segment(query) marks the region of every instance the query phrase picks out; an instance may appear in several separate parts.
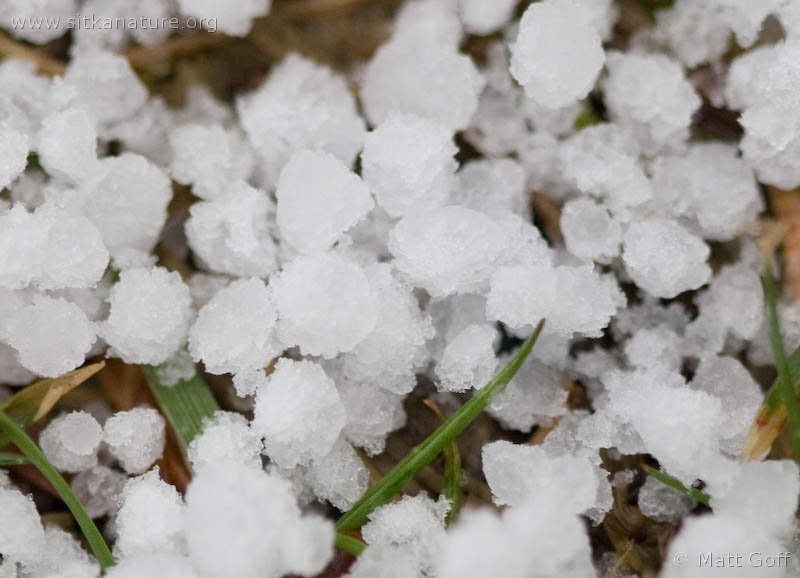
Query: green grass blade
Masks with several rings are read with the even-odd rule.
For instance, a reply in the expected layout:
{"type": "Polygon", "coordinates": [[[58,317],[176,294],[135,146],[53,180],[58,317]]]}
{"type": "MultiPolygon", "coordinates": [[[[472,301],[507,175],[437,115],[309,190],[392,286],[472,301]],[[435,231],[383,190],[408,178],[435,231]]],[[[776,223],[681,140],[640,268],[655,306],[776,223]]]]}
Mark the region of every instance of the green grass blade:
{"type": "Polygon", "coordinates": [[[337,532],[335,538],[335,545],[340,549],[356,557],[361,555],[367,546],[364,542],[348,535],[343,533],[337,532]]]}
{"type": "Polygon", "coordinates": [[[800,406],[792,379],[790,367],[786,357],[777,309],[778,292],[777,285],[772,269],[772,264],[768,260],[764,266],[761,278],[765,302],[769,336],[778,372],[778,387],[787,410],[791,434],[792,443],[795,461],[800,463],[800,406]]]}
{"type": "Polygon", "coordinates": [[[82,531],[93,553],[103,569],[113,566],[114,560],[111,552],[100,532],[60,473],[53,467],[36,444],[17,423],[2,411],[0,411],[0,429],[10,438],[12,442],[46,478],[57,492],[71,512],[82,531]]]}
{"type": "Polygon", "coordinates": [[[353,508],[341,517],[337,523],[337,529],[357,529],[366,522],[368,514],[385,503],[397,493],[427,465],[481,413],[495,395],[501,391],[513,377],[530,353],[543,328],[544,320],[540,320],[531,337],[527,339],[518,352],[505,367],[455,413],[436,429],[432,434],[416,447],[363,496],[353,508]]]}
{"type": "MultiPolygon", "coordinates": [[[[454,522],[457,517],[460,508],[462,493],[462,480],[461,457],[456,438],[444,447],[442,452],[444,457],[444,473],[441,493],[447,498],[450,503],[450,507],[445,520],[448,525],[454,522]]],[[[431,409],[443,423],[446,419],[438,405],[433,400],[427,400],[423,403],[430,409],[431,409]]]]}
{"type": "MultiPolygon", "coordinates": [[[[781,388],[779,379],[776,378],[766,394],[764,405],[766,410],[771,414],[776,410],[783,405],[783,393],[781,388]]],[[[787,359],[788,369],[792,386],[796,388],[800,383],[800,347],[797,347],[787,359]]]]}
{"type": "Polygon", "coordinates": [[[148,385],[162,412],[175,432],[182,449],[185,452],[192,440],[202,432],[205,421],[210,418],[220,409],[208,386],[201,376],[196,374],[171,386],[165,386],[159,381],[157,367],[143,365],[142,369],[146,378],[148,385]]]}
{"type": "Polygon", "coordinates": [[[697,502],[706,506],[710,506],[710,496],[704,492],[696,488],[686,486],[676,478],[647,465],[642,465],[642,467],[647,474],[662,483],[692,498],[697,502]]]}
{"type": "Polygon", "coordinates": [[[4,452],[0,452],[0,467],[5,467],[29,464],[31,462],[24,455],[13,453],[4,452]]]}

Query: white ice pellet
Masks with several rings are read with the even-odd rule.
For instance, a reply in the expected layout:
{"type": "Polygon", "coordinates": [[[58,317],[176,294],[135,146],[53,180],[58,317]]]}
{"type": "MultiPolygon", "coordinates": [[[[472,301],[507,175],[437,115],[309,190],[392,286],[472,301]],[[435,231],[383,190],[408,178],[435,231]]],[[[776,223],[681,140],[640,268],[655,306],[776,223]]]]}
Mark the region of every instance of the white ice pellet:
{"type": "Polygon", "coordinates": [[[562,208],[560,226],[567,248],[572,254],[581,259],[602,262],[607,262],[619,254],[622,237],[622,229],[620,225],[611,215],[606,208],[589,199],[580,198],[568,201],[562,208]]]}
{"type": "Polygon", "coordinates": [[[192,186],[192,193],[205,200],[213,200],[221,197],[227,192],[229,183],[247,179],[253,171],[255,160],[244,135],[240,131],[226,128],[219,124],[204,124],[197,122],[177,127],[169,135],[169,142],[172,153],[170,172],[177,182],[192,186]]]}
{"type": "Polygon", "coordinates": [[[142,260],[140,255],[149,253],[156,243],[167,216],[167,207],[172,195],[169,179],[163,171],[143,157],[132,153],[124,153],[118,156],[102,158],[97,165],[97,171],[90,176],[77,192],[76,207],[89,218],[102,235],[103,241],[112,257],[119,265],[124,266],[130,261],[142,260]]]}
{"type": "Polygon", "coordinates": [[[157,364],[166,361],[183,345],[193,316],[189,291],[177,273],[156,267],[151,269],[140,268],[123,271],[118,281],[112,288],[109,299],[110,307],[109,318],[101,325],[101,335],[112,348],[114,354],[129,363],[157,364]]]}
{"type": "Polygon", "coordinates": [[[736,358],[721,356],[710,356],[701,360],[689,385],[693,389],[702,391],[720,399],[723,412],[723,418],[718,430],[718,435],[721,440],[721,449],[732,457],[738,457],[742,451],[746,434],[763,399],[759,385],[741,363],[736,358]]]}
{"type": "Polygon", "coordinates": [[[204,23],[206,28],[214,32],[218,31],[227,35],[243,37],[250,31],[254,20],[267,15],[271,9],[272,0],[236,0],[232,2],[228,0],[178,0],[178,6],[182,14],[193,18],[197,21],[204,23]]]}
{"type": "Polygon", "coordinates": [[[278,180],[276,192],[277,203],[276,220],[281,239],[303,254],[323,252],[335,244],[342,234],[361,220],[374,206],[370,191],[360,177],[351,171],[340,159],[323,151],[301,150],[291,156],[281,172],[278,180]]]}
{"type": "Polygon", "coordinates": [[[77,538],[71,533],[63,529],[56,524],[50,523],[44,529],[44,545],[38,553],[36,559],[23,561],[21,572],[28,576],[34,576],[38,578],[99,578],[100,570],[98,562],[85,551],[77,538]]]}
{"type": "Polygon", "coordinates": [[[421,368],[427,360],[425,342],[433,336],[433,329],[429,317],[421,312],[417,299],[408,287],[396,280],[388,264],[374,264],[365,271],[372,287],[377,296],[377,320],[373,329],[355,348],[340,357],[342,373],[350,380],[368,382],[393,393],[406,394],[416,385],[415,371],[421,368]]]}
{"type": "Polygon", "coordinates": [[[462,392],[472,388],[480,389],[487,383],[494,373],[497,366],[497,360],[494,350],[494,343],[498,336],[496,330],[488,324],[475,324],[468,327],[451,340],[445,348],[435,370],[439,380],[437,387],[441,391],[462,392]]]}
{"type": "Polygon", "coordinates": [[[307,361],[295,362],[288,359],[280,359],[266,384],[256,392],[255,411],[252,425],[253,431],[264,438],[265,453],[282,468],[291,468],[298,464],[305,464],[330,452],[346,423],[346,412],[333,381],[318,364],[307,361]]]}
{"type": "MultiPolygon", "coordinates": [[[[497,441],[485,445],[482,450],[482,461],[484,474],[491,489],[495,503],[499,505],[519,506],[532,496],[543,492],[545,487],[552,485],[557,486],[557,480],[571,480],[568,487],[562,486],[562,494],[559,502],[564,510],[574,514],[580,514],[594,506],[598,491],[598,486],[603,480],[599,479],[593,464],[586,458],[568,455],[550,456],[541,446],[519,445],[504,441],[497,441]]],[[[554,487],[549,489],[549,493],[557,495],[559,491],[554,487]]]]}
{"type": "Polygon", "coordinates": [[[24,133],[4,123],[0,125],[0,186],[5,188],[21,175],[27,166],[27,161],[31,146],[29,137],[24,133]]]}
{"type": "Polygon", "coordinates": [[[335,253],[324,253],[316,255],[298,257],[286,265],[280,273],[270,281],[278,312],[278,333],[282,343],[288,347],[297,345],[304,354],[331,358],[342,352],[351,351],[374,329],[377,319],[377,296],[363,270],[358,264],[335,253]]]}
{"type": "Polygon", "coordinates": [[[563,142],[558,151],[558,157],[564,179],[580,191],[600,199],[612,210],[620,210],[640,205],[652,197],[652,187],[639,162],[639,148],[629,135],[618,124],[600,123],[583,129],[563,142]]]}
{"type": "Polygon", "coordinates": [[[17,350],[19,362],[27,369],[37,374],[48,377],[55,377],[81,365],[96,339],[96,327],[78,306],[64,299],[37,295],[30,304],[19,306],[5,320],[6,342],[17,350]]]}
{"type": "Polygon", "coordinates": [[[176,555],[158,554],[147,554],[126,558],[119,561],[106,572],[106,578],[141,578],[145,576],[158,576],[162,578],[200,578],[194,569],[188,557],[176,555]]]}
{"type": "Polygon", "coordinates": [[[125,475],[106,466],[100,464],[83,471],[72,478],[70,485],[72,490],[80,501],[90,518],[98,518],[110,514],[116,510],[119,496],[127,479],[125,475]]]}
{"type": "Polygon", "coordinates": [[[186,493],[186,535],[189,553],[195,567],[202,568],[203,576],[210,578],[276,578],[293,573],[311,577],[322,570],[333,554],[334,527],[328,520],[312,515],[302,517],[289,483],[278,476],[244,466],[227,464],[217,467],[211,467],[198,471],[186,493]]]}
{"type": "Polygon", "coordinates": [[[189,350],[195,360],[203,362],[207,371],[216,374],[251,371],[265,367],[281,350],[275,335],[277,313],[271,293],[260,279],[251,278],[238,280],[219,290],[214,296],[200,311],[189,333],[189,350]]]}
{"type": "Polygon", "coordinates": [[[472,34],[485,35],[492,33],[504,26],[511,17],[516,4],[516,0],[495,0],[489,3],[482,0],[459,0],[458,5],[460,16],[466,31],[472,34]]]}
{"type": "MultiPolygon", "coordinates": [[[[488,407],[488,412],[506,428],[528,433],[536,425],[552,424],[552,418],[564,415],[568,411],[566,406],[568,393],[564,386],[564,376],[562,372],[530,357],[522,366],[503,391],[496,395],[488,407]]],[[[504,364],[505,360],[501,359],[500,365],[504,364]]]]}
{"type": "Polygon", "coordinates": [[[692,115],[700,106],[701,102],[678,62],[660,54],[610,52],[607,61],[608,76],[604,84],[605,101],[611,118],[634,135],[646,153],[653,154],[657,151],[679,147],[687,138],[692,115]]]}
{"type": "Polygon", "coordinates": [[[342,512],[349,510],[367,491],[370,474],[360,457],[349,443],[340,438],[328,454],[313,460],[309,466],[305,468],[303,473],[304,479],[319,500],[326,500],[342,512]]]}
{"type": "Polygon", "coordinates": [[[485,286],[488,279],[506,249],[507,233],[489,217],[476,211],[456,206],[447,206],[425,213],[415,213],[405,217],[395,226],[390,235],[389,248],[395,258],[394,264],[414,285],[426,289],[433,297],[441,297],[457,293],[476,292],[485,286]]]}
{"type": "Polygon", "coordinates": [[[416,496],[405,496],[398,502],[381,506],[369,515],[369,520],[362,528],[363,539],[372,547],[393,547],[406,552],[415,561],[421,575],[428,575],[432,573],[437,552],[445,537],[444,519],[450,507],[448,500],[441,496],[436,502],[423,493],[416,496]]]}
{"type": "Polygon", "coordinates": [[[252,431],[246,419],[238,413],[218,411],[211,420],[204,424],[203,432],[193,439],[187,450],[188,459],[195,471],[215,464],[231,462],[257,468],[261,468],[261,457],[262,443],[260,437],[252,431]]]}
{"type": "Polygon", "coordinates": [[[161,455],[165,445],[165,420],[157,410],[143,407],[139,407],[128,411],[122,411],[115,414],[106,421],[103,428],[105,442],[111,455],[117,459],[125,470],[132,474],[144,473],[161,455]]]}
{"type": "Polygon", "coordinates": [[[281,170],[293,152],[307,148],[316,148],[330,153],[350,166],[363,143],[365,127],[356,110],[355,101],[343,78],[330,70],[296,54],[291,54],[273,69],[267,80],[254,92],[239,98],[237,108],[241,123],[254,149],[264,164],[261,168],[265,173],[265,186],[272,186],[276,182],[281,170]]]}
{"type": "Polygon", "coordinates": [[[274,204],[265,192],[253,187],[242,181],[227,185],[225,195],[215,200],[195,203],[190,207],[190,217],[186,223],[185,229],[190,247],[203,265],[214,272],[243,277],[266,277],[278,269],[277,246],[272,236],[274,204]]]}
{"type": "Polygon", "coordinates": [[[659,366],[673,370],[679,370],[682,360],[681,337],[666,325],[661,325],[653,328],[644,327],[637,330],[625,344],[624,351],[629,365],[644,369],[659,366]]]}
{"type": "Polygon", "coordinates": [[[440,32],[434,27],[398,27],[393,37],[378,50],[367,65],[361,87],[361,97],[367,117],[372,125],[380,125],[393,112],[413,114],[436,121],[453,131],[465,129],[477,108],[479,95],[484,84],[482,77],[469,57],[459,53],[456,46],[441,39],[440,32]]]}
{"type": "Polygon", "coordinates": [[[91,468],[97,464],[97,455],[103,436],[102,428],[95,418],[83,411],[75,411],[58,417],[49,423],[45,429],[40,433],[39,440],[40,447],[53,466],[63,472],[76,473],[91,468]]]}
{"type": "Polygon", "coordinates": [[[451,192],[450,203],[479,211],[500,220],[508,214],[524,216],[529,209],[529,200],[527,195],[525,171],[520,163],[511,159],[503,158],[499,159],[482,159],[464,163],[457,175],[457,187],[451,192]]]}
{"type": "Polygon", "coordinates": [[[365,181],[374,195],[378,204],[393,218],[424,210],[435,208],[444,204],[453,186],[456,163],[453,157],[458,150],[452,140],[452,132],[438,122],[410,114],[391,113],[371,132],[366,136],[362,158],[362,173],[365,181]]]}
{"type": "Polygon", "coordinates": [[[44,530],[40,521],[38,513],[32,499],[15,489],[0,487],[0,510],[6,523],[0,525],[0,552],[3,556],[15,559],[30,560],[44,544],[44,530]]]}
{"type": "Polygon", "coordinates": [[[1,5],[3,10],[2,27],[14,36],[35,44],[45,44],[60,37],[68,31],[68,19],[76,14],[76,0],[37,0],[33,2],[21,2],[14,0],[5,0],[1,5]],[[50,21],[50,25],[44,25],[45,21],[50,21]],[[38,26],[33,23],[39,21],[38,26]],[[24,24],[19,24],[20,20],[24,24]]]}
{"type": "Polygon", "coordinates": [[[97,137],[95,129],[87,113],[80,108],[71,108],[49,115],[44,119],[40,130],[36,147],[41,164],[50,175],[75,181],[79,181],[89,176],[94,169],[97,161],[97,137]]]}
{"type": "Polygon", "coordinates": [[[763,201],[752,169],[739,157],[736,146],[717,143],[704,143],[691,146],[686,156],[666,156],[656,159],[652,166],[654,197],[653,202],[659,209],[675,216],[684,216],[697,223],[704,238],[719,240],[730,240],[738,234],[743,226],[754,221],[763,208],[763,201]]]}
{"type": "Polygon", "coordinates": [[[652,477],[648,476],[643,485],[638,490],[638,507],[644,516],[661,523],[674,523],[686,516],[695,505],[694,500],[686,495],[652,477]]]}
{"type": "Polygon", "coordinates": [[[696,235],[674,220],[656,218],[652,219],[639,219],[630,224],[623,237],[623,252],[622,257],[627,272],[636,284],[653,296],[665,298],[672,298],[685,291],[695,289],[708,282],[711,272],[707,262],[710,252],[709,247],[696,235]]]}
{"type": "Polygon", "coordinates": [[[114,546],[116,557],[125,558],[148,554],[182,554],[185,550],[184,525],[184,505],[181,496],[173,486],[160,479],[158,467],[140,476],[131,478],[125,485],[119,498],[119,509],[116,514],[117,539],[114,546]]]}
{"type": "Polygon", "coordinates": [[[392,432],[404,426],[406,422],[406,416],[403,406],[403,396],[392,393],[382,388],[378,384],[353,382],[337,378],[337,387],[348,418],[343,431],[345,438],[356,446],[363,448],[370,456],[383,452],[386,437],[392,432]]]}
{"type": "Polygon", "coordinates": [[[559,108],[585,97],[593,86],[604,64],[605,57],[600,36],[595,26],[586,16],[579,3],[569,0],[563,1],[548,0],[531,4],[521,18],[516,39],[511,48],[511,74],[525,89],[527,95],[540,105],[550,108],[559,108]]]}
{"type": "Polygon", "coordinates": [[[83,107],[93,120],[101,124],[112,123],[126,119],[133,115],[147,100],[147,89],[135,74],[127,60],[122,56],[107,51],[94,49],[78,50],[72,57],[63,78],[66,86],[75,91],[77,104],[83,107]]]}

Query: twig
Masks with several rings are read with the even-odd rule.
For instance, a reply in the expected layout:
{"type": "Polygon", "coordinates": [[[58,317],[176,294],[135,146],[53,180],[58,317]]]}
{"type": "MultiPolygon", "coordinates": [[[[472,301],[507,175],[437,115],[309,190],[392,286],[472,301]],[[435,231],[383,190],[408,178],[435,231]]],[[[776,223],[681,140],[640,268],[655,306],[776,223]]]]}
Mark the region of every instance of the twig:
{"type": "Polygon", "coordinates": [[[301,20],[338,15],[351,11],[362,5],[370,3],[375,3],[375,0],[298,0],[293,2],[281,5],[273,11],[288,19],[295,20],[301,20]]]}
{"type": "Polygon", "coordinates": [[[41,51],[28,46],[13,39],[4,33],[0,33],[0,55],[9,58],[17,58],[31,61],[35,63],[39,72],[43,74],[54,76],[63,74],[67,66],[62,62],[45,54],[41,51]]]}
{"type": "Polygon", "coordinates": [[[202,31],[191,35],[170,37],[159,43],[135,46],[126,50],[122,54],[128,61],[133,68],[143,68],[155,62],[167,61],[183,55],[201,51],[217,46],[228,41],[229,37],[219,33],[202,31]]]}

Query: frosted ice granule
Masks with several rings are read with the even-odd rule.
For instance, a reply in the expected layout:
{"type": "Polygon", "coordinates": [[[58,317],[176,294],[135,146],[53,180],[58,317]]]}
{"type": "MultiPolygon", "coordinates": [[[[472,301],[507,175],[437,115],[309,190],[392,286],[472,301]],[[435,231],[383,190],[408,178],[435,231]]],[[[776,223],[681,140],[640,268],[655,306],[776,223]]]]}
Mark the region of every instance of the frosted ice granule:
{"type": "Polygon", "coordinates": [[[293,154],[281,172],[276,188],[277,206],[276,221],[282,240],[304,254],[322,252],[333,246],[343,233],[360,221],[374,206],[370,191],[360,177],[354,173],[338,158],[323,151],[302,150],[293,154]]]}
{"type": "Polygon", "coordinates": [[[494,328],[487,324],[480,325],[476,324],[468,327],[458,334],[445,348],[435,370],[440,380],[436,387],[442,391],[462,392],[472,388],[480,389],[487,383],[494,373],[497,366],[497,359],[493,348],[494,342],[497,338],[497,332],[494,328]]]}
{"type": "Polygon", "coordinates": [[[133,475],[146,471],[162,454],[165,443],[165,421],[159,412],[154,409],[140,407],[127,411],[122,411],[115,414],[106,421],[103,428],[104,432],[104,440],[110,452],[120,463],[125,470],[133,475]]]}
{"type": "Polygon", "coordinates": [[[231,462],[257,468],[261,468],[261,457],[262,443],[260,437],[252,431],[246,419],[241,414],[219,411],[204,426],[202,433],[192,440],[187,451],[188,459],[194,470],[220,463],[231,462]]]}
{"type": "Polygon", "coordinates": [[[91,468],[97,464],[97,455],[103,436],[101,426],[94,417],[84,411],[75,411],[58,417],[51,421],[39,436],[39,444],[46,457],[56,468],[63,472],[76,473],[91,468]]]}
{"type": "Polygon", "coordinates": [[[272,0],[178,0],[178,5],[182,14],[194,17],[201,22],[207,22],[206,26],[210,29],[232,36],[245,37],[251,29],[253,20],[267,15],[270,11],[272,0]]]}
{"type": "Polygon", "coordinates": [[[579,4],[569,1],[544,0],[530,5],[521,18],[517,37],[511,48],[511,74],[525,88],[526,94],[540,105],[550,108],[559,108],[585,97],[593,86],[604,64],[605,57],[600,37],[595,27],[587,20],[579,4]]]}
{"type": "Polygon", "coordinates": [[[278,334],[285,347],[298,346],[304,354],[331,358],[340,353],[352,350],[371,332],[377,322],[377,304],[376,293],[359,265],[335,253],[325,253],[315,255],[298,257],[286,265],[280,273],[270,281],[278,312],[278,334]]]}
{"type": "Polygon", "coordinates": [[[622,237],[622,230],[619,223],[615,221],[605,208],[588,199],[575,199],[564,204],[561,214],[560,226],[568,250],[575,256],[585,260],[594,260],[600,262],[607,262],[619,254],[622,237]]]}
{"type": "Polygon", "coordinates": [[[129,363],[158,364],[167,360],[183,345],[193,316],[189,291],[178,274],[159,267],[150,269],[140,268],[122,271],[118,282],[112,287],[109,299],[110,311],[108,318],[101,326],[101,335],[112,348],[112,353],[129,363]]]}
{"type": "Polygon", "coordinates": [[[95,128],[86,112],[78,108],[71,108],[51,114],[44,119],[38,136],[36,148],[42,165],[50,175],[77,181],[84,179],[94,171],[97,158],[97,137],[95,128]]]}

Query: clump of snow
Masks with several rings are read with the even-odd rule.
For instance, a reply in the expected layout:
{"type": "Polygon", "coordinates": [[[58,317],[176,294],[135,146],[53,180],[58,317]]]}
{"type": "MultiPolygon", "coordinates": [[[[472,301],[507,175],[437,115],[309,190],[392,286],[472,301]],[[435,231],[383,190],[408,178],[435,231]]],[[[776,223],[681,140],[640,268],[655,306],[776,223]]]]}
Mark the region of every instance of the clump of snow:
{"type": "Polygon", "coordinates": [[[695,505],[694,499],[652,477],[648,476],[643,485],[638,490],[638,506],[642,514],[657,522],[666,523],[676,522],[686,516],[695,505]]]}
{"type": "Polygon", "coordinates": [[[136,474],[145,472],[162,454],[165,444],[165,420],[157,410],[149,408],[140,407],[127,411],[122,411],[115,414],[106,421],[103,427],[103,439],[111,455],[119,461],[121,465],[128,473],[136,474]]]}
{"type": "Polygon", "coordinates": [[[605,62],[605,57],[600,36],[593,22],[588,19],[581,2],[547,0],[530,5],[521,18],[517,38],[511,48],[511,74],[525,89],[527,95],[540,105],[550,108],[559,108],[585,97],[591,89],[605,62]]]}
{"type": "Polygon", "coordinates": [[[207,22],[206,26],[214,32],[218,31],[227,35],[245,37],[250,30],[254,19],[265,16],[270,12],[272,0],[238,0],[233,2],[216,0],[206,0],[198,1],[178,0],[178,6],[183,14],[192,17],[201,22],[207,22]]]}
{"type": "Polygon", "coordinates": [[[262,443],[260,437],[251,429],[247,420],[238,413],[218,411],[204,426],[203,432],[191,442],[187,451],[187,456],[192,468],[196,471],[202,468],[229,462],[257,468],[261,468],[261,459],[262,443]]]}
{"type": "Polygon", "coordinates": [[[276,222],[282,239],[298,251],[304,254],[323,252],[328,249],[351,227],[360,221],[374,206],[369,190],[359,176],[354,173],[340,160],[328,153],[321,151],[301,150],[292,155],[280,174],[276,191],[277,203],[276,222]]]}
{"type": "Polygon", "coordinates": [[[495,329],[488,325],[482,324],[475,324],[466,328],[450,341],[443,351],[441,359],[436,367],[436,373],[440,380],[437,386],[441,391],[462,392],[472,388],[480,389],[487,383],[494,373],[497,366],[497,360],[494,350],[494,343],[498,337],[495,329]]]}
{"type": "Polygon", "coordinates": [[[75,411],[58,417],[49,423],[39,436],[39,444],[46,457],[59,471],[75,473],[91,468],[97,464],[97,456],[103,436],[102,428],[95,418],[88,413],[81,411],[75,411]]]}
{"type": "Polygon", "coordinates": [[[156,267],[151,269],[140,268],[123,271],[118,282],[112,288],[109,299],[110,305],[109,318],[101,325],[101,334],[111,347],[113,353],[129,363],[157,364],[167,360],[183,345],[193,316],[189,291],[177,273],[156,267]]]}
{"type": "Polygon", "coordinates": [[[364,180],[374,195],[378,204],[391,216],[397,217],[444,205],[455,183],[453,177],[456,167],[454,156],[457,150],[452,140],[452,132],[438,122],[413,115],[392,113],[367,135],[362,154],[362,169],[364,180]]]}
{"type": "Polygon", "coordinates": [[[110,514],[117,509],[118,499],[127,479],[125,475],[102,464],[99,464],[83,471],[74,476],[70,483],[71,488],[90,517],[97,518],[110,514]]]}
{"type": "Polygon", "coordinates": [[[333,381],[318,364],[307,361],[296,362],[282,358],[276,365],[268,380],[256,393],[255,411],[252,425],[253,431],[264,438],[265,453],[281,467],[290,468],[324,456],[331,451],[346,422],[346,412],[333,381]]]}

